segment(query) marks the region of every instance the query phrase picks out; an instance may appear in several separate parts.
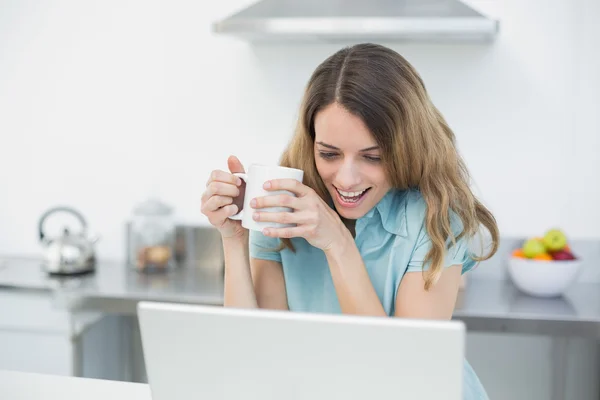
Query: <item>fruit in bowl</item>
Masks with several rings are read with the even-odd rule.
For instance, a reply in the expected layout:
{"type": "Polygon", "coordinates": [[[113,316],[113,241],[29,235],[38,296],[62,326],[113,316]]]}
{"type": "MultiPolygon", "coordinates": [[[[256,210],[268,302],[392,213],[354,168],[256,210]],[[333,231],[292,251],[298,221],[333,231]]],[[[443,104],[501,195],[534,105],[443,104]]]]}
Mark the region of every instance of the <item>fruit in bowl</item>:
{"type": "Polygon", "coordinates": [[[527,240],[522,247],[522,251],[524,256],[528,258],[534,258],[538,256],[546,253],[546,248],[543,243],[543,241],[536,238],[532,238],[527,240]]]}
{"type": "Polygon", "coordinates": [[[561,230],[557,229],[551,229],[543,236],[542,240],[544,247],[549,251],[559,251],[565,248],[567,244],[567,238],[565,234],[561,230]]]}
{"type": "Polygon", "coordinates": [[[566,235],[560,229],[551,229],[547,231],[543,237],[533,237],[525,240],[521,247],[514,250],[511,255],[514,258],[523,258],[527,259],[551,261],[577,260],[568,243],[566,235]]]}
{"type": "Polygon", "coordinates": [[[561,295],[576,279],[581,267],[581,263],[578,257],[572,252],[565,233],[558,229],[550,229],[541,237],[532,237],[524,241],[521,247],[514,250],[508,260],[508,271],[512,281],[520,290],[534,296],[551,297],[561,295]]]}

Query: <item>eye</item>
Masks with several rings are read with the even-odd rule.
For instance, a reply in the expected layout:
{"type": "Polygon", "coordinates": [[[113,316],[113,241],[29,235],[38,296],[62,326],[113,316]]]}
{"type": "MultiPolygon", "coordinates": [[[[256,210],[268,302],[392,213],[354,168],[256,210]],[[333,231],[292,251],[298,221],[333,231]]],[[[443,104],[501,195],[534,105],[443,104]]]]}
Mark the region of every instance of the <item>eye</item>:
{"type": "Polygon", "coordinates": [[[324,159],[332,159],[338,156],[338,154],[336,153],[330,152],[326,152],[320,151],[319,154],[320,157],[324,159]]]}
{"type": "Polygon", "coordinates": [[[365,155],[364,158],[371,162],[380,162],[381,160],[382,159],[378,156],[373,156],[365,155]]]}

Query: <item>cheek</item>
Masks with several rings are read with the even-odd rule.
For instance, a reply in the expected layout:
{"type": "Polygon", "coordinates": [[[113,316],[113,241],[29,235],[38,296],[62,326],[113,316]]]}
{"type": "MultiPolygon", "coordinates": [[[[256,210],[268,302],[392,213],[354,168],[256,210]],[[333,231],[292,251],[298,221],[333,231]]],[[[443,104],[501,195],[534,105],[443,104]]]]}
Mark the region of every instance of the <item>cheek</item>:
{"type": "Polygon", "coordinates": [[[332,164],[324,161],[318,158],[316,158],[315,164],[318,172],[320,176],[323,181],[330,181],[335,173],[335,169],[332,164]]]}
{"type": "Polygon", "coordinates": [[[385,170],[382,166],[373,166],[370,170],[368,175],[370,178],[370,180],[377,184],[381,186],[387,185],[388,183],[385,170]]]}

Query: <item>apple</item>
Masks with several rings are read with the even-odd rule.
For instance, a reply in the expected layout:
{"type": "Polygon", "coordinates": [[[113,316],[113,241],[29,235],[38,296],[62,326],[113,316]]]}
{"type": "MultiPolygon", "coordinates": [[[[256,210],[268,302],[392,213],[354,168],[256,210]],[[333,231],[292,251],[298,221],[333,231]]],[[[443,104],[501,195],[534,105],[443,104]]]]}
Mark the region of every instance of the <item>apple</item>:
{"type": "Polygon", "coordinates": [[[557,229],[549,229],[545,234],[542,240],[543,245],[545,246],[547,250],[551,252],[555,252],[564,249],[567,244],[567,239],[565,234],[561,230],[557,229]]]}
{"type": "Polygon", "coordinates": [[[559,261],[571,260],[575,260],[576,258],[571,252],[564,250],[560,250],[555,252],[551,253],[553,259],[559,261]]]}
{"type": "Polygon", "coordinates": [[[546,252],[546,249],[543,243],[539,239],[533,238],[526,241],[523,246],[523,254],[528,258],[533,258],[537,256],[546,252]]]}

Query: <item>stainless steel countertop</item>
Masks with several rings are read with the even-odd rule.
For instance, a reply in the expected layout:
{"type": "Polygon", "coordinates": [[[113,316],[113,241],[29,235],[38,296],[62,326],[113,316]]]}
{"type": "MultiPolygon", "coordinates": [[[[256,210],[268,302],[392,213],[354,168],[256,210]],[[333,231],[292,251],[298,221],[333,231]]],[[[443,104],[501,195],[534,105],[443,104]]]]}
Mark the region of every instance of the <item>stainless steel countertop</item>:
{"type": "MultiPolygon", "coordinates": [[[[151,275],[140,273],[120,263],[100,263],[95,273],[81,277],[61,278],[50,277],[41,270],[39,260],[5,259],[5,264],[0,270],[0,290],[22,290],[47,291],[54,296],[58,306],[74,311],[95,311],[135,315],[137,302],[143,300],[213,305],[223,305],[223,278],[216,268],[207,269],[192,267],[179,268],[164,274],[151,275]]],[[[465,290],[460,295],[453,318],[463,320],[470,331],[502,332],[544,334],[556,336],[579,336],[600,338],[600,283],[575,283],[564,296],[557,298],[536,298],[523,294],[508,281],[496,279],[470,279],[465,290]]]]}
{"type": "Polygon", "coordinates": [[[563,296],[554,298],[543,298],[533,297],[521,292],[508,280],[484,279],[470,279],[466,289],[460,296],[459,303],[455,309],[454,318],[464,320],[469,331],[504,332],[530,334],[541,334],[555,336],[577,336],[593,338],[600,338],[600,283],[575,283],[563,296]]]}
{"type": "Polygon", "coordinates": [[[73,311],[100,311],[135,315],[137,302],[143,300],[173,302],[184,302],[211,305],[223,305],[223,277],[217,268],[207,268],[187,267],[174,269],[165,273],[144,274],[139,272],[121,263],[99,263],[95,272],[86,275],[67,277],[51,277],[42,270],[38,260],[14,259],[5,259],[5,266],[0,271],[0,289],[46,291],[53,294],[58,305],[73,311]]]}

